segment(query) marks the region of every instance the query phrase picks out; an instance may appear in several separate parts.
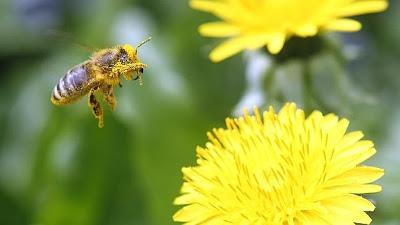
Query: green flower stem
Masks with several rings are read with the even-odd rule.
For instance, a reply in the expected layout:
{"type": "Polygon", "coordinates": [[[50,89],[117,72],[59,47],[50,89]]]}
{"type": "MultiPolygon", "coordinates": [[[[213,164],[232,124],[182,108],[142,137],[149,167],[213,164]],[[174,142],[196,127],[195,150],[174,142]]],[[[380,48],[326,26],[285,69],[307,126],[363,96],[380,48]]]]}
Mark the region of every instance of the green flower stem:
{"type": "Polygon", "coordinates": [[[312,102],[313,94],[315,94],[315,91],[313,91],[312,76],[311,64],[309,59],[304,59],[306,60],[303,60],[303,101],[304,112],[309,113],[312,108],[312,102]]]}
{"type": "MultiPolygon", "coordinates": [[[[304,108],[305,112],[310,113],[312,109],[316,107],[327,111],[331,111],[335,110],[333,109],[323,100],[318,92],[315,87],[313,82],[312,61],[310,58],[308,59],[303,60],[303,100],[304,108]]],[[[338,77],[337,75],[334,76],[338,77]]]]}
{"type": "Polygon", "coordinates": [[[266,97],[268,104],[272,104],[276,99],[275,92],[273,89],[274,80],[275,80],[276,71],[279,65],[275,62],[271,62],[270,68],[266,71],[264,83],[264,89],[266,96],[266,97]]]}
{"type": "Polygon", "coordinates": [[[332,40],[327,37],[325,37],[323,38],[324,42],[324,45],[326,50],[331,53],[340,65],[342,65],[342,66],[347,64],[347,60],[344,54],[339,45],[332,40]]]}

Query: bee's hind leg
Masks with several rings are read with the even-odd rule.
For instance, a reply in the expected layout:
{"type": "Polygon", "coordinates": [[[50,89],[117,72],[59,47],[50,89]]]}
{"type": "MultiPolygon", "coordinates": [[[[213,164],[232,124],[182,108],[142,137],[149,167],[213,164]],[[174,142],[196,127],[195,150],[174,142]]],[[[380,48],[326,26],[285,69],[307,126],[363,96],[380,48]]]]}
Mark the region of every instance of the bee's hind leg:
{"type": "Polygon", "coordinates": [[[116,104],[117,103],[113,90],[113,86],[111,85],[105,85],[101,87],[102,94],[103,92],[104,99],[108,104],[112,110],[115,110],[116,104]]]}
{"type": "Polygon", "coordinates": [[[96,119],[98,119],[98,127],[101,128],[104,126],[104,119],[103,110],[99,102],[96,98],[94,94],[97,89],[98,88],[94,88],[90,90],[88,100],[88,104],[92,112],[96,119]]]}

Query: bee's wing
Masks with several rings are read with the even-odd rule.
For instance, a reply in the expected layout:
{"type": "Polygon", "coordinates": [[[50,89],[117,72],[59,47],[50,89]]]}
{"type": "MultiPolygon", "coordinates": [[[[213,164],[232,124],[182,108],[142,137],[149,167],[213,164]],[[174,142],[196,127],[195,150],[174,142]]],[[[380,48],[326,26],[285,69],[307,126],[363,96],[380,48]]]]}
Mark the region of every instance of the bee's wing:
{"type": "Polygon", "coordinates": [[[74,38],[72,34],[63,31],[57,30],[48,30],[45,34],[47,38],[53,39],[62,40],[66,42],[70,43],[88,52],[93,52],[98,51],[98,48],[96,48],[87,44],[84,44],[76,40],[76,38],[74,38]]]}

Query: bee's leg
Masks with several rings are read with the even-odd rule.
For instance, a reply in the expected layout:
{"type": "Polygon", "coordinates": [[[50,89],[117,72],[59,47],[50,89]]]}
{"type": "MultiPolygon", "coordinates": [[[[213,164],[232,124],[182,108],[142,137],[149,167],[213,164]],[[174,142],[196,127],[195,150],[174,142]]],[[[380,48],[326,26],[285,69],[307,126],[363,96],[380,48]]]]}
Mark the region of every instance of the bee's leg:
{"type": "Polygon", "coordinates": [[[144,84],[144,80],[142,75],[141,74],[137,77],[139,78],[139,82],[140,86],[143,86],[144,84]]]}
{"type": "Polygon", "coordinates": [[[130,63],[132,64],[127,64],[122,70],[121,68],[121,72],[126,80],[128,80],[128,81],[133,79],[137,79],[138,76],[134,76],[134,72],[139,73],[143,73],[143,69],[147,67],[147,65],[142,63],[130,63]]]}
{"type": "Polygon", "coordinates": [[[132,80],[133,76],[133,72],[125,72],[127,73],[123,73],[124,78],[129,81],[130,80],[132,80]]]}
{"type": "Polygon", "coordinates": [[[143,69],[147,68],[147,65],[142,63],[135,63],[134,62],[133,67],[135,70],[143,69]]]}
{"type": "Polygon", "coordinates": [[[139,84],[142,86],[144,83],[143,77],[142,75],[144,68],[147,68],[147,65],[142,63],[136,63],[135,66],[135,71],[139,71],[138,72],[137,76],[135,80],[138,79],[139,79],[139,84]]]}
{"type": "Polygon", "coordinates": [[[92,112],[96,119],[98,119],[98,127],[101,128],[104,126],[104,119],[103,110],[100,104],[96,98],[94,94],[97,89],[98,88],[94,88],[90,90],[88,100],[88,104],[92,112]]]}
{"type": "Polygon", "coordinates": [[[115,96],[113,92],[113,88],[112,85],[105,85],[101,87],[102,94],[103,92],[104,99],[108,104],[111,108],[113,110],[114,110],[117,102],[115,96]]]}

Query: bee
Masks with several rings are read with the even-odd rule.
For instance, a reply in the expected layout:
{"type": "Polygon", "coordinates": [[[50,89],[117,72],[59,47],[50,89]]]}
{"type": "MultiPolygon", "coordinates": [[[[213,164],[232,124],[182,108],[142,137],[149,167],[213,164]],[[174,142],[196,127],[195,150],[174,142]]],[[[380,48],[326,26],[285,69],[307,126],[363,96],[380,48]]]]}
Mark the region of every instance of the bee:
{"type": "Polygon", "coordinates": [[[143,85],[143,79],[142,75],[147,65],[142,63],[138,57],[138,48],[149,41],[151,37],[139,43],[135,48],[128,44],[111,48],[103,49],[93,53],[92,57],[88,60],[75,66],[66,73],[59,81],[52,91],[51,102],[57,106],[70,104],[78,100],[82,97],[88,94],[88,105],[93,114],[98,121],[98,127],[102,128],[104,125],[104,120],[103,109],[96,98],[95,93],[100,93],[112,110],[115,110],[117,101],[116,100],[113,89],[117,85],[122,88],[120,76],[127,80],[139,80],[140,85],[143,85]]]}

